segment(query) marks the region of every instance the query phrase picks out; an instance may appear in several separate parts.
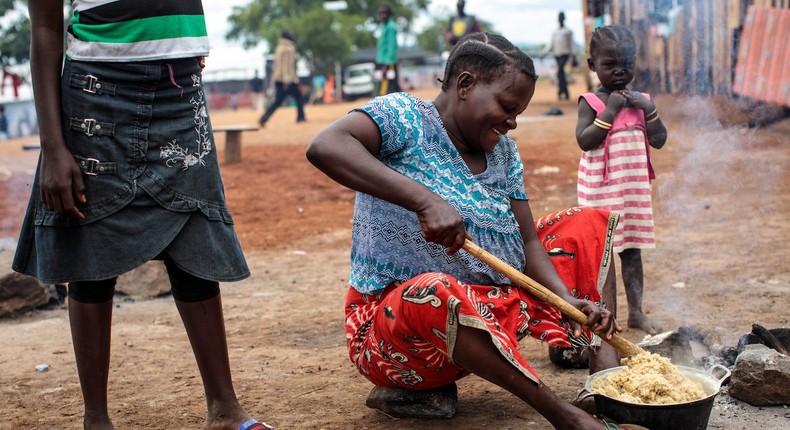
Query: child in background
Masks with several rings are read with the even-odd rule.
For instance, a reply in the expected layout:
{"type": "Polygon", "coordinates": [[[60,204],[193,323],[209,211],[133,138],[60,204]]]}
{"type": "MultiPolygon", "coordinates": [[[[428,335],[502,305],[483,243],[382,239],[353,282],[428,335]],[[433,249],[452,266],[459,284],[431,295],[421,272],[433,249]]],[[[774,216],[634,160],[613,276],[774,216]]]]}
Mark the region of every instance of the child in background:
{"type": "Polygon", "coordinates": [[[662,329],[644,314],[642,307],[643,287],[643,267],[640,250],[655,248],[651,194],[651,180],[655,177],[650,161],[650,146],[660,150],[667,140],[667,131],[661,120],[654,103],[647,94],[629,90],[626,86],[634,79],[636,44],[633,35],[626,27],[614,25],[597,28],[591,36],[589,66],[597,75],[601,85],[594,93],[583,94],[579,100],[576,133],[577,142],[583,151],[579,168],[577,190],[578,204],[620,212],[613,249],[620,254],[622,275],[629,309],[628,326],[640,329],[650,334],[657,334],[662,329]]]}
{"type": "MultiPolygon", "coordinates": [[[[207,413],[203,428],[210,430],[259,430],[272,428],[251,418],[239,403],[232,383],[219,282],[239,281],[250,274],[227,208],[202,81],[203,57],[208,54],[208,38],[201,0],[158,0],[155,7],[143,2],[102,1],[72,1],[73,16],[65,33],[62,0],[39,0],[28,4],[31,23],[31,69],[36,108],[40,124],[41,152],[37,173],[12,268],[47,283],[68,282],[68,311],[78,375],[84,403],[83,430],[107,430],[115,428],[108,411],[108,380],[110,373],[111,325],[116,277],[154,258],[165,262],[175,303],[182,319],[203,384],[207,413]],[[64,52],[64,33],[69,37],[64,52]]],[[[162,399],[168,396],[167,381],[150,381],[163,385],[162,399]]],[[[181,428],[197,426],[185,423],[181,428]]]]}

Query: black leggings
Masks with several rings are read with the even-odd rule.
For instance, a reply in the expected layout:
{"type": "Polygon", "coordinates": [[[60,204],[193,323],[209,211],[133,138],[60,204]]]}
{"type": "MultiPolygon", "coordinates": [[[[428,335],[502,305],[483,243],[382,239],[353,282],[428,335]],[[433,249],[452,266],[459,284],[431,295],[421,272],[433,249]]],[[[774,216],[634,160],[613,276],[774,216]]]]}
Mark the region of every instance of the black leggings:
{"type": "MultiPolygon", "coordinates": [[[[215,298],[219,293],[219,282],[202,279],[188,273],[177,267],[170,259],[165,257],[164,261],[170,281],[172,294],[175,299],[182,302],[198,302],[215,298]]],[[[85,304],[93,304],[102,303],[112,299],[114,295],[117,277],[104,280],[96,281],[80,281],[68,283],[68,296],[70,300],[85,304]]]]}

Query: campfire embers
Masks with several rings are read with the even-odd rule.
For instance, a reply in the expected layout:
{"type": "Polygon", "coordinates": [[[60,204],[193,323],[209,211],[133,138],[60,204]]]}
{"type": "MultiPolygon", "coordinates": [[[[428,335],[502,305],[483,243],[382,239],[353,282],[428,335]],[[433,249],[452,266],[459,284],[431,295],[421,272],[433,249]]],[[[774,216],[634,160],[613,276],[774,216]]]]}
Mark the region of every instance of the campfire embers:
{"type": "Polygon", "coordinates": [[[790,347],[790,328],[767,329],[758,324],[753,324],[752,332],[740,337],[737,347],[724,346],[720,334],[713,330],[705,330],[691,326],[683,326],[676,330],[646,337],[639,345],[646,350],[669,358],[676,364],[699,368],[708,368],[715,364],[720,364],[731,369],[732,373],[728,389],[730,396],[757,406],[790,404],[790,356],[786,355],[790,347]]]}
{"type": "Polygon", "coordinates": [[[734,365],[738,352],[736,348],[723,345],[721,335],[718,331],[701,329],[693,326],[685,325],[674,331],[666,332],[652,336],[647,336],[638,345],[651,352],[670,358],[674,364],[681,365],[707,368],[717,363],[729,367],[734,365]]]}

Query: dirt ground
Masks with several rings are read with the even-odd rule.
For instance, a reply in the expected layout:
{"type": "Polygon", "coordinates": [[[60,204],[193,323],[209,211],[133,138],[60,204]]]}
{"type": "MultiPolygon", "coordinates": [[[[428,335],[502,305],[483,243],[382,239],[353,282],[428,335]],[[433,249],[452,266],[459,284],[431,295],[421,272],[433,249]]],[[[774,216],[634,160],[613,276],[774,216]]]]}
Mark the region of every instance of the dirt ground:
{"type": "MultiPolygon", "coordinates": [[[[547,429],[550,425],[530,408],[499,388],[472,375],[459,382],[459,409],[454,419],[434,421],[392,418],[363,406],[370,387],[349,362],[343,334],[343,306],[347,283],[348,257],[354,194],[325,177],[307,162],[303,153],[313,135],[360,102],[306,107],[308,122],[295,126],[295,111],[284,106],[262,130],[244,133],[243,162],[221,166],[229,204],[253,274],[243,282],[222,284],[231,361],[237,393],[248,412],[280,429],[547,429]]],[[[757,322],[769,328],[789,326],[790,271],[787,260],[790,206],[789,119],[756,130],[717,120],[728,109],[727,100],[657,96],[657,104],[671,135],[665,148],[652,154],[658,177],[654,185],[657,249],[643,252],[646,278],[645,308],[649,316],[670,330],[686,324],[723,332],[725,344],[731,346],[757,322]]],[[[184,331],[170,297],[144,301],[116,300],[109,393],[111,414],[118,429],[200,429],[205,412],[202,388],[184,331]]],[[[37,311],[0,321],[0,429],[80,428],[82,407],[65,309],[37,311]],[[49,372],[35,372],[36,364],[49,364],[49,372]]],[[[517,140],[525,165],[525,181],[535,216],[575,204],[576,169],[580,153],[574,140],[575,102],[556,102],[554,90],[545,80],[512,136],[517,140]],[[560,116],[542,116],[553,105],[566,113],[560,116]]],[[[0,240],[16,239],[38,151],[21,150],[22,145],[38,143],[35,139],[0,142],[0,240]]],[[[790,411],[785,407],[756,408],[728,397],[726,387],[716,400],[709,429],[790,428],[790,411]]],[[[521,349],[548,385],[566,399],[572,399],[585,381],[586,370],[559,370],[548,361],[545,345],[526,339],[521,349]]],[[[213,112],[213,124],[255,123],[258,112],[243,110],[213,112]]],[[[624,294],[620,285],[618,311],[623,321],[626,314],[624,294]]],[[[636,342],[645,333],[628,328],[623,335],[636,342]]],[[[420,90],[416,94],[431,99],[437,90],[420,90]]],[[[221,157],[225,136],[217,135],[217,144],[221,157]]],[[[577,96],[583,88],[575,83],[571,92],[577,96]]]]}

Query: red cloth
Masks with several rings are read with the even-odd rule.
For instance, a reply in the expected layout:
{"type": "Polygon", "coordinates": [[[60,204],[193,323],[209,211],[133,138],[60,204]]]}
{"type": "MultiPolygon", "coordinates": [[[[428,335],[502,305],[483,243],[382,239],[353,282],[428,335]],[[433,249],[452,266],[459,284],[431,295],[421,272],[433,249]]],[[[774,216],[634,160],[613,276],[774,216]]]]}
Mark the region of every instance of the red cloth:
{"type": "Polygon", "coordinates": [[[17,75],[9,72],[3,69],[3,74],[2,79],[0,82],[0,94],[1,96],[4,92],[6,78],[10,78],[15,99],[19,99],[19,87],[21,84],[21,78],[17,75]]]}
{"type": "MultiPolygon", "coordinates": [[[[521,288],[514,286],[469,285],[443,273],[425,273],[397,285],[391,285],[378,295],[364,295],[350,287],[346,301],[346,336],[350,358],[364,376],[376,385],[420,389],[428,389],[442,386],[466,376],[468,372],[452,363],[451,359],[459,324],[487,331],[496,347],[505,358],[529,378],[537,382],[539,378],[518,350],[518,341],[528,335],[556,346],[585,346],[590,344],[591,333],[585,330],[580,338],[573,338],[568,322],[562,321],[559,311],[538,300],[521,288]]],[[[618,216],[603,210],[588,208],[572,208],[536,220],[536,229],[558,272],[574,296],[600,303],[600,292],[611,262],[611,239],[618,216]]]]}

